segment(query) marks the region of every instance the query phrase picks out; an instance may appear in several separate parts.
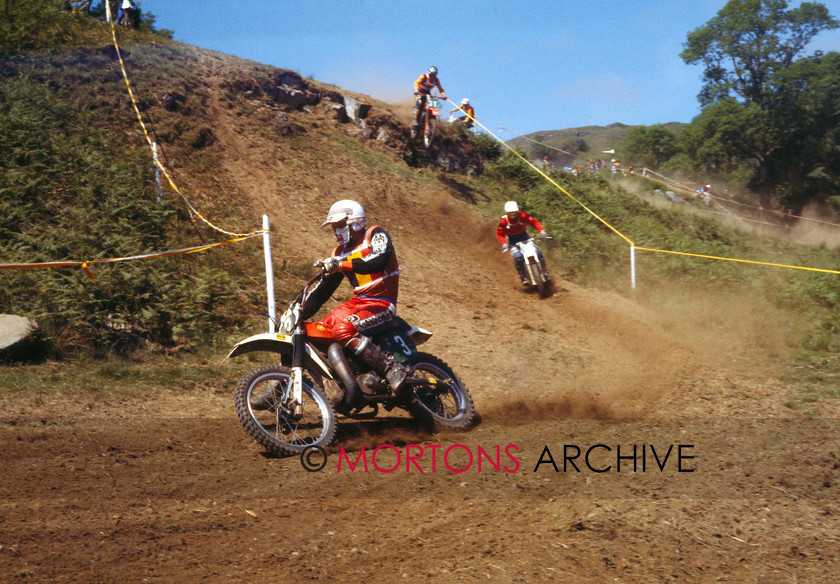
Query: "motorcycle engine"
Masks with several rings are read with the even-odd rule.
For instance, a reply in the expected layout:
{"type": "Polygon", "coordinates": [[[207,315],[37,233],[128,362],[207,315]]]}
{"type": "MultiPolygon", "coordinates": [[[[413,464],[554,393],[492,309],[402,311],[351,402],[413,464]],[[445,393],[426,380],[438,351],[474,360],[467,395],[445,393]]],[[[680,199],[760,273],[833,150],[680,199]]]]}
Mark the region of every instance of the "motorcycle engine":
{"type": "Polygon", "coordinates": [[[380,376],[374,372],[369,372],[358,376],[357,381],[362,392],[370,396],[388,393],[388,387],[380,376]]]}

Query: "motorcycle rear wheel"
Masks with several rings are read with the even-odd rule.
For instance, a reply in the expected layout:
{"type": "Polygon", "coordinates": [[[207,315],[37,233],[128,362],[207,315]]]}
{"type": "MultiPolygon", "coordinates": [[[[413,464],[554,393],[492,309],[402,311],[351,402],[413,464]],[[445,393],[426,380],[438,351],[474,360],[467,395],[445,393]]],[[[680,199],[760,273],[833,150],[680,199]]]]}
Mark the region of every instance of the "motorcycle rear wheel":
{"type": "Polygon", "coordinates": [[[473,424],[475,416],[474,402],[469,392],[457,375],[444,361],[430,354],[417,353],[405,363],[412,368],[411,378],[425,377],[436,383],[414,385],[413,389],[414,395],[408,409],[415,418],[432,422],[441,427],[458,430],[467,429],[473,424]]]}
{"type": "Polygon", "coordinates": [[[282,402],[282,394],[293,374],[290,368],[277,365],[270,365],[258,368],[246,374],[239,382],[235,390],[235,408],[240,422],[248,434],[261,445],[274,452],[282,454],[297,455],[312,446],[327,447],[335,437],[337,426],[337,418],[333,406],[321,387],[307,376],[303,378],[302,411],[300,416],[295,416],[291,408],[282,402]],[[276,400],[268,410],[256,410],[251,405],[251,397],[259,395],[265,390],[277,388],[276,400]]]}

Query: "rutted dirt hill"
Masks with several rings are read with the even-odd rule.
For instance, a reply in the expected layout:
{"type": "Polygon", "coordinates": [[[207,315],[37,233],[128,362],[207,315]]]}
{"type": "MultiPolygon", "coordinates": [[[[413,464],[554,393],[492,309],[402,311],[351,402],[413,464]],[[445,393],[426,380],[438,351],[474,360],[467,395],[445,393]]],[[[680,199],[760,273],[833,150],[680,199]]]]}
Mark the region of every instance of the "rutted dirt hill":
{"type": "MultiPolygon", "coordinates": [[[[297,459],[265,457],[238,425],[229,395],[151,395],[118,403],[63,399],[8,405],[0,425],[3,456],[0,509],[0,575],[4,581],[84,582],[423,581],[456,582],[667,582],[833,582],[840,573],[839,436],[835,422],[801,418],[783,406],[789,393],[754,340],[763,320],[747,330],[717,325],[715,302],[686,302],[677,310],[654,311],[618,294],[578,287],[557,273],[557,292],[544,302],[516,287],[513,268],[494,242],[494,223],[457,198],[431,171],[381,163],[403,157],[401,150],[338,120],[327,101],[302,110],[283,108],[254,93],[248,116],[233,99],[235,59],[192,49],[189,66],[203,71],[206,84],[196,89],[214,139],[199,150],[221,155],[211,175],[189,177],[200,209],[236,204],[246,216],[270,215],[276,258],[299,264],[327,254],[333,242],[318,226],[332,201],[352,196],[395,238],[403,272],[399,310],[403,317],[436,333],[425,347],[453,365],[472,392],[483,422],[469,433],[426,435],[404,419],[341,423],[342,442],[354,456],[383,444],[454,447],[452,468],[464,468],[466,452],[516,446],[502,462],[517,472],[474,466],[461,474],[439,465],[432,473],[430,452],[418,463],[426,472],[402,466],[396,472],[337,472],[338,446],[322,473],[305,473],[297,459]],[[602,444],[582,472],[563,468],[564,444],[585,449],[602,444]],[[633,461],[614,458],[618,447],[626,457],[634,446],[655,445],[658,459],[645,447],[645,471],[629,472],[633,461]],[[664,450],[687,445],[679,470],[676,450],[662,463],[664,450]],[[235,199],[214,200],[214,193],[235,194],[235,199]],[[547,446],[558,471],[544,455],[547,446]]],[[[396,125],[407,123],[407,109],[355,96],[396,125]]],[[[226,365],[232,383],[255,363],[233,361],[226,365]]]]}

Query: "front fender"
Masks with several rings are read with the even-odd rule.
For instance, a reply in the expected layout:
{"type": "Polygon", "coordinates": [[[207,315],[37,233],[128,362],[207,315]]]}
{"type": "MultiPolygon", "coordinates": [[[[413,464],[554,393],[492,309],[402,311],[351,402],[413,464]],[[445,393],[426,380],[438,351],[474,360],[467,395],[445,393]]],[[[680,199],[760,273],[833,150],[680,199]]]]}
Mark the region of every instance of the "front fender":
{"type": "MultiPolygon", "coordinates": [[[[236,344],[226,357],[227,359],[247,353],[259,351],[279,353],[291,357],[293,352],[292,337],[278,333],[261,333],[245,339],[236,344]]],[[[305,347],[306,358],[316,365],[329,379],[334,379],[331,369],[328,365],[308,342],[305,347]]]]}

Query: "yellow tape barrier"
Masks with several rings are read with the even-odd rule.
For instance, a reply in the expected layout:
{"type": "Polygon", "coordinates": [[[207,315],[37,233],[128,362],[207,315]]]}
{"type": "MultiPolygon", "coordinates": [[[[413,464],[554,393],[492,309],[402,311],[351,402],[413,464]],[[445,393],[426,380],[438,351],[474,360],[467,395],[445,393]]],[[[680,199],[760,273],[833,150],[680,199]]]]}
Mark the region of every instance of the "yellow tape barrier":
{"type": "MultiPolygon", "coordinates": [[[[803,216],[793,215],[770,209],[766,209],[714,195],[710,193],[703,194],[718,202],[718,206],[731,213],[732,212],[719,202],[743,207],[762,212],[766,212],[783,217],[790,217],[805,221],[813,222],[840,228],[840,224],[830,222],[803,216]]],[[[630,170],[631,175],[635,176],[673,188],[684,191],[694,196],[698,195],[696,190],[681,184],[646,167],[644,171],[652,173],[665,179],[661,181],[652,178],[644,174],[640,174],[630,170]]],[[[545,143],[534,140],[525,136],[521,136],[525,140],[565,154],[580,160],[584,160],[584,158],[576,154],[568,152],[545,143]]],[[[732,214],[742,221],[750,222],[779,227],[788,227],[747,218],[732,214]]],[[[511,130],[499,126],[500,129],[513,133],[511,130]]]]}
{"type": "MultiPolygon", "coordinates": [[[[499,142],[502,144],[523,161],[564,194],[575,202],[612,231],[632,246],[633,242],[605,220],[568,192],[566,190],[519,153],[500,138],[494,134],[485,126],[479,122],[472,116],[467,115],[474,123],[478,125],[499,142]]],[[[452,101],[447,99],[451,104],[456,105],[452,101]]]]}
{"type": "Polygon", "coordinates": [[[112,263],[132,260],[158,258],[194,253],[261,235],[262,231],[237,237],[224,241],[195,247],[131,256],[83,261],[65,261],[43,262],[24,264],[0,264],[0,269],[4,270],[27,269],[80,266],[90,278],[94,281],[93,265],[103,263],[112,263]]]}
{"type": "MultiPolygon", "coordinates": [[[[564,194],[575,202],[630,245],[631,249],[648,252],[678,255],[702,258],[715,260],[757,265],[835,274],[840,274],[840,270],[835,270],[815,268],[785,264],[748,260],[669,250],[664,250],[652,248],[637,247],[631,239],[622,233],[569,193],[552,179],[486,127],[471,116],[468,116],[491,136],[506,147],[519,158],[564,194]]],[[[446,100],[454,105],[454,101],[446,100]]],[[[508,130],[499,126],[502,129],[508,130]]]]}
{"type": "Polygon", "coordinates": [[[172,179],[170,174],[166,168],[160,161],[154,152],[154,143],[143,120],[134,96],[116,36],[116,25],[112,15],[109,2],[105,2],[108,19],[111,25],[111,30],[113,42],[130,99],[147,142],[152,152],[153,159],[155,164],[162,172],[172,189],[179,195],[190,210],[193,213],[207,225],[213,229],[228,236],[237,237],[262,233],[262,230],[256,231],[249,233],[236,233],[225,230],[213,224],[194,208],[172,179]]]}
{"type": "Polygon", "coordinates": [[[709,259],[733,262],[791,269],[827,273],[836,274],[840,274],[840,270],[836,270],[824,269],[768,262],[764,262],[717,256],[684,252],[664,250],[649,248],[635,247],[636,250],[657,253],[680,255],[709,259]]]}
{"type": "Polygon", "coordinates": [[[93,268],[95,264],[113,263],[132,260],[158,258],[189,254],[207,250],[212,248],[237,242],[263,234],[266,230],[262,229],[248,233],[235,233],[217,227],[201,215],[190,203],[177,187],[167,170],[160,162],[154,152],[153,142],[146,127],[132,91],[116,37],[115,23],[112,16],[109,2],[105,2],[106,9],[116,52],[131,101],[147,142],[152,150],[154,163],[160,168],[173,190],[179,194],[190,210],[206,224],[215,230],[233,238],[224,241],[193,247],[139,255],[82,261],[62,261],[40,262],[25,264],[0,264],[0,270],[12,270],[80,266],[91,279],[95,279],[93,268]]]}

